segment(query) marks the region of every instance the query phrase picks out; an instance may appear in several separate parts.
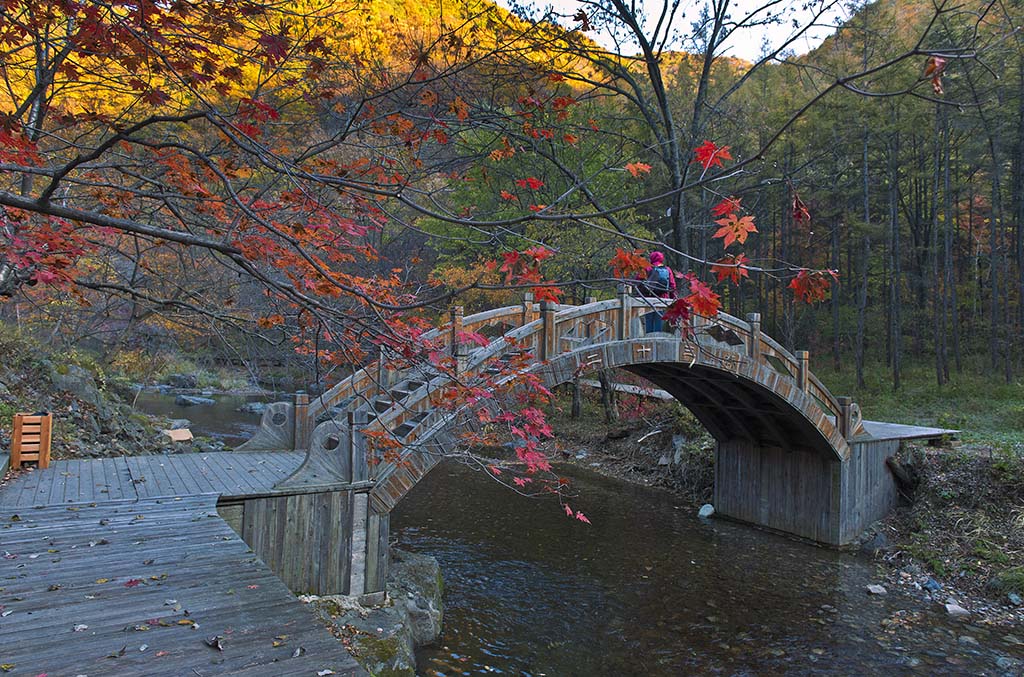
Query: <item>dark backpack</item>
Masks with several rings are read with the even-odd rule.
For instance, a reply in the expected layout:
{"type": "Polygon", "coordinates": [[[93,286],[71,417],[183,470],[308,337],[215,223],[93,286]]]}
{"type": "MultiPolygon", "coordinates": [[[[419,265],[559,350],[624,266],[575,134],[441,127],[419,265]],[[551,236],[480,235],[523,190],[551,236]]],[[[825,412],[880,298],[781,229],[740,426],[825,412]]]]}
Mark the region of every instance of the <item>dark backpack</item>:
{"type": "Polygon", "coordinates": [[[663,265],[658,265],[651,268],[648,272],[645,285],[651,295],[660,296],[670,291],[670,269],[663,265]]]}

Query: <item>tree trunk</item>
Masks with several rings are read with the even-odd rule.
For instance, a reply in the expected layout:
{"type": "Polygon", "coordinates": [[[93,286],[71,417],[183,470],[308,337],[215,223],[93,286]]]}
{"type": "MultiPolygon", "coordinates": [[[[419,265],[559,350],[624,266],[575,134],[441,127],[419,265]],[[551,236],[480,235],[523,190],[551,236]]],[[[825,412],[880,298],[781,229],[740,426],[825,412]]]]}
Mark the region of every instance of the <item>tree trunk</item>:
{"type": "Polygon", "coordinates": [[[613,388],[612,369],[602,369],[598,371],[598,376],[601,387],[601,400],[605,415],[605,419],[606,423],[616,423],[619,419],[617,392],[613,388]]]}

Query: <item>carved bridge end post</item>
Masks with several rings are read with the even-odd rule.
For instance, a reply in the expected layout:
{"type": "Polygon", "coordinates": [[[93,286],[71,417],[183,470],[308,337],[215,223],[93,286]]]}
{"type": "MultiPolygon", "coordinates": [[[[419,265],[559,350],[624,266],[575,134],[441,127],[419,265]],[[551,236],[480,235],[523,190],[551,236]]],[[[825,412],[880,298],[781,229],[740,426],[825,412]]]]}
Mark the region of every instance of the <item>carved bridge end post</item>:
{"type": "Polygon", "coordinates": [[[299,391],[294,394],[293,407],[294,424],[293,429],[293,442],[292,446],[294,451],[305,451],[309,449],[313,424],[309,414],[309,396],[303,391],[299,391]]]}
{"type": "Polygon", "coordinates": [[[755,362],[760,361],[761,343],[761,317],[760,313],[748,313],[745,318],[750,326],[750,332],[747,349],[748,356],[755,362]]]}
{"type": "Polygon", "coordinates": [[[840,409],[838,419],[838,425],[840,433],[844,438],[852,437],[853,429],[852,421],[853,417],[853,401],[851,397],[845,396],[840,396],[836,398],[839,404],[840,409]]]}
{"type": "Polygon", "coordinates": [[[364,410],[354,410],[347,413],[347,419],[349,430],[347,451],[350,456],[351,482],[356,483],[375,478],[377,464],[369,464],[367,443],[363,430],[368,424],[368,413],[364,410]]]}

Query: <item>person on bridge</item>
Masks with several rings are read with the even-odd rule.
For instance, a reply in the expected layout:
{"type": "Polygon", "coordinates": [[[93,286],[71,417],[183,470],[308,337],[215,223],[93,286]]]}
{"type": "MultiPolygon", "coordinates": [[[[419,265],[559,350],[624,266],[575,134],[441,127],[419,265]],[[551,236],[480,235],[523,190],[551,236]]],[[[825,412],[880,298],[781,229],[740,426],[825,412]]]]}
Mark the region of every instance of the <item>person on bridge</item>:
{"type": "MultiPolygon", "coordinates": [[[[646,268],[643,274],[643,282],[638,286],[643,296],[670,299],[674,299],[676,295],[676,280],[672,270],[664,264],[665,258],[661,251],[652,251],[649,255],[650,266],[646,268]]],[[[644,316],[646,333],[663,331],[661,311],[652,311],[644,316]]]]}

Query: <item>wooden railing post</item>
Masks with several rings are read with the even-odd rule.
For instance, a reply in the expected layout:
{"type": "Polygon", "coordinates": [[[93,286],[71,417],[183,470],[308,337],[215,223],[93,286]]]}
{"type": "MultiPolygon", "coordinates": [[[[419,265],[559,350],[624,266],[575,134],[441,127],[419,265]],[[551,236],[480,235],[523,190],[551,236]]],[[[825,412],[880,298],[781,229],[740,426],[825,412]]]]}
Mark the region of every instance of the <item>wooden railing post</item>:
{"type": "Polygon", "coordinates": [[[755,361],[760,361],[761,339],[761,317],[759,313],[748,313],[745,318],[750,326],[750,332],[747,349],[748,357],[755,361]]]}
{"type": "Polygon", "coordinates": [[[531,292],[526,292],[523,297],[521,317],[520,320],[520,326],[523,326],[533,321],[534,294],[531,292]]]}
{"type": "Polygon", "coordinates": [[[465,374],[468,368],[469,346],[463,342],[456,343],[455,352],[455,358],[456,362],[455,367],[455,371],[457,376],[465,374]]]}
{"type": "Polygon", "coordinates": [[[809,376],[809,351],[803,350],[794,352],[797,360],[797,366],[798,370],[797,377],[797,382],[798,386],[801,390],[806,392],[808,390],[809,376]]]}
{"type": "Polygon", "coordinates": [[[540,351],[540,359],[545,360],[553,358],[557,353],[557,338],[555,328],[555,321],[556,305],[548,301],[541,301],[541,315],[542,321],[540,351]]]}
{"type": "Polygon", "coordinates": [[[629,338],[630,332],[630,309],[631,305],[630,286],[625,284],[620,284],[618,291],[619,303],[616,332],[617,331],[617,340],[624,340],[629,338]]]}
{"type": "Polygon", "coordinates": [[[457,355],[457,347],[460,343],[459,334],[463,332],[463,326],[464,310],[463,306],[454,306],[450,311],[450,337],[451,355],[457,355]]]}
{"type": "Polygon", "coordinates": [[[299,391],[294,394],[293,407],[294,422],[293,431],[293,450],[298,451],[308,450],[312,431],[312,423],[309,413],[309,396],[303,391],[299,391]]]}
{"type": "Polygon", "coordinates": [[[852,409],[853,399],[847,396],[840,396],[836,398],[839,404],[839,408],[837,424],[841,435],[845,438],[850,437],[852,432],[852,409]]]}

